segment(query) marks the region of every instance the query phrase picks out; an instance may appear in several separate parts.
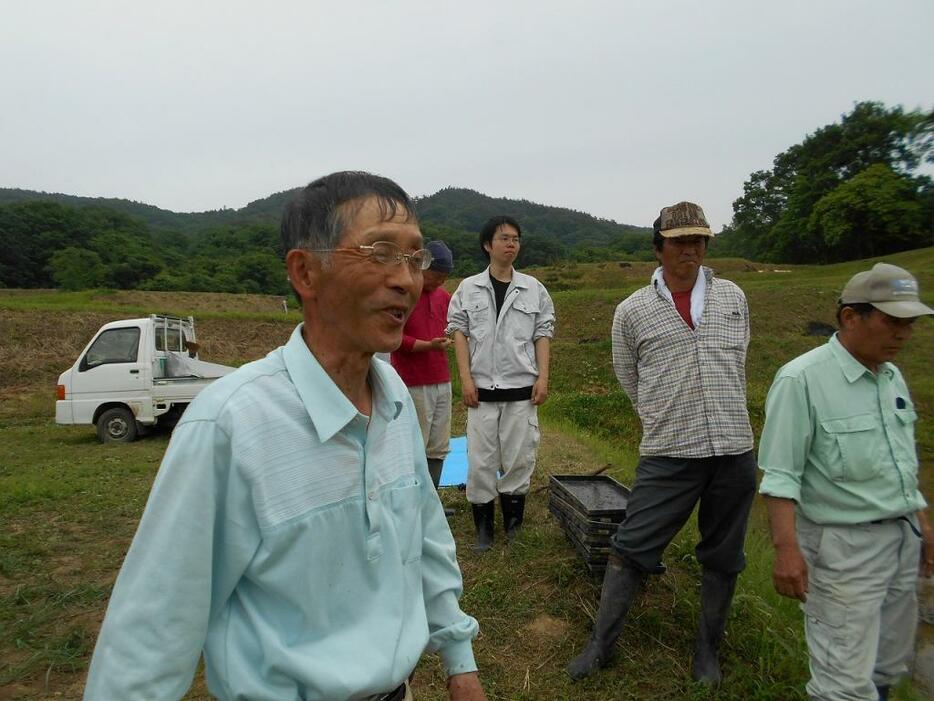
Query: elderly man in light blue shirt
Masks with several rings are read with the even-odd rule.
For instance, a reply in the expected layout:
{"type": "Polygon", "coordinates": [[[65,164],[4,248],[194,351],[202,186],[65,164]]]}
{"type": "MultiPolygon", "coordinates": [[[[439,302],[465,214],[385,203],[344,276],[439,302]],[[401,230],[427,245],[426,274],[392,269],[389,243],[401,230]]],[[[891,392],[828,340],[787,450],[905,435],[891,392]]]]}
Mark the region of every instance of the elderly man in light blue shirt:
{"type": "Polygon", "coordinates": [[[405,321],[420,293],[423,270],[430,264],[408,195],[392,181],[363,173],[336,173],[311,183],[286,207],[282,227],[289,278],[303,305],[303,320],[286,345],[209,386],[188,409],[175,430],[135,538],[115,586],[90,668],[85,699],[179,699],[187,692],[202,650],[209,691],[221,701],[275,699],[400,701],[413,698],[406,681],[425,649],[440,653],[452,701],[484,701],[470,645],[478,624],[457,605],[462,585],[451,534],[429,475],[414,407],[403,383],[389,365],[372,361],[372,354],[399,346],[405,321]]]}
{"type": "Polygon", "coordinates": [[[824,345],[794,359],[778,371],[766,401],[766,419],[760,443],[759,464],[764,473],[760,488],[768,505],[773,543],[776,551],[773,578],[778,593],[803,601],[811,674],[806,691],[813,701],[874,701],[887,698],[891,686],[908,671],[917,619],[916,587],[920,558],[926,575],[934,574],[934,534],[928,526],[925,501],[918,488],[918,462],[914,432],[917,415],[904,379],[892,361],[911,335],[913,321],[934,311],[919,301],[917,282],[907,270],[881,263],[852,277],[841,294],[837,315],[841,330],[824,345]]]}

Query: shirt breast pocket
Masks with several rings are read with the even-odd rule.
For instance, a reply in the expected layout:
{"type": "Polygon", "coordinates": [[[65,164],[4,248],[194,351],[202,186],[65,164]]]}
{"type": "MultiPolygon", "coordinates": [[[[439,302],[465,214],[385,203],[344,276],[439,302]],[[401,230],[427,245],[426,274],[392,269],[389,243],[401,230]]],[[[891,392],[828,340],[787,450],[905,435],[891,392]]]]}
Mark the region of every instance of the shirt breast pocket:
{"type": "Polygon", "coordinates": [[[903,409],[896,409],[895,413],[901,424],[907,427],[913,427],[917,420],[918,416],[915,410],[911,408],[907,408],[903,409]]]}
{"type": "Polygon", "coordinates": [[[479,340],[485,337],[488,332],[488,328],[490,324],[490,305],[489,300],[485,299],[473,298],[466,303],[465,308],[468,317],[469,329],[469,336],[475,340],[479,340]]]}
{"type": "Polygon", "coordinates": [[[895,409],[894,413],[897,419],[900,430],[895,433],[900,449],[897,454],[899,461],[911,466],[916,472],[918,465],[918,455],[915,440],[915,425],[919,416],[910,403],[904,409],[895,409]]]}
{"type": "Polygon", "coordinates": [[[832,478],[837,481],[864,481],[874,478],[882,471],[877,455],[880,438],[876,419],[871,413],[849,417],[822,421],[821,426],[831,439],[830,444],[831,451],[836,450],[839,468],[832,470],[832,478]]]}
{"type": "Polygon", "coordinates": [[[741,349],[745,346],[746,332],[746,324],[744,316],[738,311],[723,310],[715,312],[716,334],[717,341],[721,348],[736,349],[741,349]]]}
{"type": "Polygon", "coordinates": [[[422,539],[421,506],[421,484],[417,483],[392,489],[391,494],[391,503],[397,537],[399,542],[400,554],[403,564],[407,564],[421,559],[422,539]]]}
{"type": "Polygon", "coordinates": [[[537,316],[540,311],[540,306],[529,300],[523,299],[519,299],[513,303],[512,308],[518,313],[514,315],[515,331],[515,338],[520,339],[527,339],[531,340],[534,333],[537,316]]]}

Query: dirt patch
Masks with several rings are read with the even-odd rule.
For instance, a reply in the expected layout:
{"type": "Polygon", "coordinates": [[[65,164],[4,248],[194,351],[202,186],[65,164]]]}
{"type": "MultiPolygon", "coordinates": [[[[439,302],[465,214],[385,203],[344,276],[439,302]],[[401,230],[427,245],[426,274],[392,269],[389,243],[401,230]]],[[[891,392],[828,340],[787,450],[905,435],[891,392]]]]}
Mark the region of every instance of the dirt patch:
{"type": "Polygon", "coordinates": [[[124,305],[128,307],[152,309],[152,313],[195,315],[199,312],[221,312],[240,311],[250,313],[270,313],[283,312],[283,302],[286,298],[281,296],[200,292],[168,292],[129,290],[102,293],[92,298],[93,302],[105,303],[109,305],[124,305]]]}
{"type": "Polygon", "coordinates": [[[541,615],[523,628],[524,631],[544,641],[554,641],[562,639],[567,633],[569,625],[566,621],[547,615],[541,615]]]}

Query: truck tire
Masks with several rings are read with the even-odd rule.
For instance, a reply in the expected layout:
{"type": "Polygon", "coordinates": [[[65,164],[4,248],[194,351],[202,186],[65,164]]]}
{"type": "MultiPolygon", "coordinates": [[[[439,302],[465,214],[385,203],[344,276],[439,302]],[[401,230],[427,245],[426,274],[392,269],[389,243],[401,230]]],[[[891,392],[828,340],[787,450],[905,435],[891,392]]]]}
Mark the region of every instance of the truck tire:
{"type": "Polygon", "coordinates": [[[129,410],[123,407],[116,407],[107,410],[100,415],[96,424],[98,437],[101,442],[132,442],[137,437],[137,429],[135,417],[129,410]]]}

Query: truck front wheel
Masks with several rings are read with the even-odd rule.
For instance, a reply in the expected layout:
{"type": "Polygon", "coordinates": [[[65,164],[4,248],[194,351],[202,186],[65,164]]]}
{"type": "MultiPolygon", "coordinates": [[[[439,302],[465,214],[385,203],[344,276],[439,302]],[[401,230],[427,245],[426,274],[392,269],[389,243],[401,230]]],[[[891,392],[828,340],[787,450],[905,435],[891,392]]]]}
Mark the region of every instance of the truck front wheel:
{"type": "Polygon", "coordinates": [[[96,424],[98,437],[101,442],[131,442],[137,437],[137,429],[135,417],[128,409],[121,407],[116,407],[107,410],[101,414],[96,424]]]}

